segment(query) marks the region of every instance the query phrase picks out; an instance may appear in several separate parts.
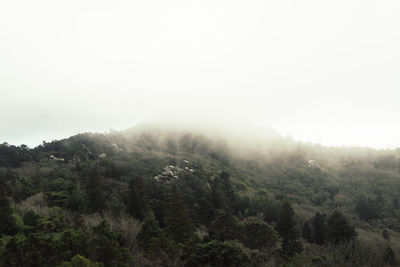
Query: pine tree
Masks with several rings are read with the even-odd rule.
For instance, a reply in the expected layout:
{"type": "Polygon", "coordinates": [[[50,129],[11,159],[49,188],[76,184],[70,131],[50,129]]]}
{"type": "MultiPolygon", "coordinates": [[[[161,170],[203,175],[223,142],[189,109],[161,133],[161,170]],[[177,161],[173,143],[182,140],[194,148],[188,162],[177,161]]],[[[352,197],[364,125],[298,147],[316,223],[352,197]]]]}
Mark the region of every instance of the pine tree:
{"type": "Polygon", "coordinates": [[[393,250],[388,246],[385,250],[383,254],[383,261],[390,266],[396,266],[397,264],[397,262],[395,254],[393,250]]]}
{"type": "Polygon", "coordinates": [[[324,219],[321,213],[319,212],[317,212],[313,220],[312,225],[313,223],[313,228],[315,243],[319,245],[323,245],[325,241],[325,226],[324,219]]]}
{"type": "Polygon", "coordinates": [[[0,238],[2,234],[9,235],[13,235],[18,232],[18,227],[17,227],[15,219],[12,214],[12,210],[8,199],[6,196],[5,191],[0,186],[0,238]]]}
{"type": "Polygon", "coordinates": [[[150,251],[152,248],[151,241],[157,238],[159,238],[164,234],[162,230],[159,226],[157,221],[155,218],[154,214],[150,209],[150,211],[147,215],[140,232],[138,233],[137,238],[138,241],[140,246],[146,251],[150,251]]]}
{"type": "Polygon", "coordinates": [[[348,221],[343,215],[340,211],[336,210],[330,216],[328,220],[326,228],[327,238],[330,242],[336,243],[340,243],[347,242],[355,238],[357,234],[355,231],[354,227],[350,225],[348,221]]]}
{"type": "Polygon", "coordinates": [[[215,219],[211,222],[209,231],[212,239],[216,239],[222,241],[229,240],[233,240],[238,237],[238,230],[237,223],[235,217],[231,214],[222,210],[218,210],[215,219]]]}
{"type": "Polygon", "coordinates": [[[147,254],[154,255],[158,255],[161,253],[166,253],[171,256],[176,255],[179,249],[177,243],[168,236],[165,233],[159,226],[157,219],[156,219],[152,210],[149,211],[145,219],[141,230],[136,237],[141,247],[147,254]]]}
{"type": "Polygon", "coordinates": [[[299,253],[303,250],[303,246],[299,240],[299,235],[296,224],[294,216],[294,212],[289,202],[285,202],[282,207],[276,228],[278,232],[282,238],[282,249],[285,256],[290,257],[297,253],[299,253]]]}
{"type": "Polygon", "coordinates": [[[88,183],[86,189],[89,202],[88,204],[89,208],[89,210],[93,212],[105,210],[106,206],[106,200],[107,202],[105,191],[106,193],[106,188],[105,188],[103,179],[100,175],[97,167],[93,167],[90,171],[88,175],[88,183]]]}
{"type": "Polygon", "coordinates": [[[312,243],[314,241],[313,238],[312,228],[311,228],[309,223],[307,222],[305,222],[303,226],[302,235],[302,236],[307,242],[312,243]]]}
{"type": "Polygon", "coordinates": [[[168,204],[168,208],[165,219],[166,231],[171,234],[175,241],[179,242],[183,242],[189,238],[193,234],[194,230],[194,226],[189,214],[189,210],[187,206],[179,192],[176,187],[173,187],[169,203],[168,204]]]}
{"type": "Polygon", "coordinates": [[[385,240],[389,240],[390,238],[389,234],[387,230],[388,229],[384,229],[382,232],[382,236],[385,240]]]}
{"type": "Polygon", "coordinates": [[[263,249],[272,250],[277,246],[279,239],[278,233],[274,229],[274,228],[263,221],[253,217],[251,217],[246,219],[246,221],[243,226],[242,231],[242,241],[248,248],[255,249],[263,249]]]}
{"type": "Polygon", "coordinates": [[[222,209],[230,212],[232,211],[236,201],[236,197],[229,177],[230,177],[228,173],[224,172],[222,172],[218,177],[213,180],[211,191],[212,189],[212,198],[213,204],[216,209],[222,209]]]}
{"type": "Polygon", "coordinates": [[[140,177],[130,181],[129,192],[127,208],[129,213],[130,214],[141,221],[144,220],[146,213],[148,210],[148,204],[146,189],[144,179],[140,177]]]}

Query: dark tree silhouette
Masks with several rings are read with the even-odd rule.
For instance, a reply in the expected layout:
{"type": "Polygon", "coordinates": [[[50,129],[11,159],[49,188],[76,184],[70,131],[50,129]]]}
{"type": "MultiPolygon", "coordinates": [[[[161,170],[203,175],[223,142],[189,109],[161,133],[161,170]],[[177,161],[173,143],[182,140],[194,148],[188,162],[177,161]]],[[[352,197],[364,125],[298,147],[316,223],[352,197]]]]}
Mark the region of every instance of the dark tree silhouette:
{"type": "Polygon", "coordinates": [[[339,210],[335,210],[329,217],[326,228],[327,237],[328,241],[332,242],[333,243],[340,243],[347,242],[355,238],[357,235],[353,226],[350,225],[348,221],[339,210]]]}
{"type": "Polygon", "coordinates": [[[297,253],[299,253],[303,250],[303,246],[299,240],[299,235],[298,231],[296,227],[297,227],[294,216],[294,212],[289,202],[285,202],[282,207],[279,218],[276,228],[279,234],[282,238],[282,248],[284,255],[290,257],[297,253]]]}
{"type": "Polygon", "coordinates": [[[325,224],[323,215],[319,212],[317,212],[314,218],[312,223],[313,225],[314,239],[316,244],[321,245],[323,245],[325,241],[325,224]]]}

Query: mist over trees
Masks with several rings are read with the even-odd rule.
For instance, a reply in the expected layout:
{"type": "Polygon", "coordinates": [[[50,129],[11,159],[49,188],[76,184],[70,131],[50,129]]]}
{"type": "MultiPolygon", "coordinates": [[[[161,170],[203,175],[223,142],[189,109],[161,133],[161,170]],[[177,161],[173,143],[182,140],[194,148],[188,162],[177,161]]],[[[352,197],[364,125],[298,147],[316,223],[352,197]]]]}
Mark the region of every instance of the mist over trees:
{"type": "Polygon", "coordinates": [[[230,129],[207,131],[182,127],[143,125],[120,132],[115,131],[107,134],[87,133],[43,144],[35,148],[0,144],[0,266],[117,266],[396,266],[400,253],[400,150],[377,150],[365,148],[337,148],[297,142],[270,132],[256,133],[237,132],[230,134],[230,129]]]}

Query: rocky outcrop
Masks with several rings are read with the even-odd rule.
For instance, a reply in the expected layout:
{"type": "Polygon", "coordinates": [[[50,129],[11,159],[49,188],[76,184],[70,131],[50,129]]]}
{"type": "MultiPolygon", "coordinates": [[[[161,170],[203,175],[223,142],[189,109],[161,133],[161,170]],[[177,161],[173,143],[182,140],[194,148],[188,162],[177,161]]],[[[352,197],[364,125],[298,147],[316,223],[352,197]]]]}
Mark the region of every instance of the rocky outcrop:
{"type": "Polygon", "coordinates": [[[315,160],[309,160],[308,163],[308,167],[310,168],[317,169],[321,169],[322,166],[315,160]]]}
{"type": "MultiPolygon", "coordinates": [[[[194,169],[190,168],[186,166],[182,168],[172,165],[168,165],[163,168],[163,172],[160,174],[155,176],[154,179],[158,181],[159,182],[163,182],[168,183],[176,181],[179,179],[179,174],[183,172],[194,172],[194,169]]],[[[190,162],[186,160],[184,160],[184,163],[190,164],[190,162]]]]}

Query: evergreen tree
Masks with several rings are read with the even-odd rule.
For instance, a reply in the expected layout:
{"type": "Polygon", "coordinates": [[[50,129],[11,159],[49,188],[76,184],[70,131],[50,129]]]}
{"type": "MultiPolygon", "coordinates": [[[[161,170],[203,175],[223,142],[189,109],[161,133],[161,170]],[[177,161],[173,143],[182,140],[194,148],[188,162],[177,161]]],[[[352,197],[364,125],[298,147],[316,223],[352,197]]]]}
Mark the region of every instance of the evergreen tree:
{"type": "Polygon", "coordinates": [[[152,249],[151,242],[154,238],[159,238],[164,234],[162,229],[160,228],[156,219],[155,218],[154,214],[151,210],[147,215],[145,220],[140,231],[137,235],[137,237],[136,237],[138,241],[140,246],[146,251],[150,251],[152,249]]]}
{"type": "Polygon", "coordinates": [[[8,199],[5,193],[5,189],[4,191],[0,184],[0,238],[2,234],[7,235],[13,235],[18,232],[18,228],[16,224],[16,221],[12,214],[13,213],[8,199]]]}
{"type": "Polygon", "coordinates": [[[238,230],[237,223],[235,217],[231,214],[222,210],[218,210],[215,219],[211,222],[209,232],[210,230],[210,235],[212,239],[216,239],[222,241],[229,240],[233,240],[237,238],[238,236],[238,230]]]}
{"type": "Polygon", "coordinates": [[[387,230],[388,229],[384,229],[382,232],[382,237],[387,240],[391,239],[390,238],[389,234],[387,230]]]}
{"type": "Polygon", "coordinates": [[[138,177],[138,178],[131,180],[129,187],[129,193],[127,207],[129,214],[142,221],[145,217],[145,215],[148,209],[148,204],[146,189],[144,180],[142,177],[138,177]]]}
{"type": "Polygon", "coordinates": [[[93,262],[86,258],[78,254],[71,258],[71,261],[67,262],[63,262],[58,266],[61,267],[99,267],[103,266],[102,264],[95,262],[93,262]]]}
{"type": "Polygon", "coordinates": [[[393,203],[392,203],[394,208],[397,209],[399,209],[400,206],[398,198],[394,198],[396,199],[393,199],[393,203]]]}
{"type": "Polygon", "coordinates": [[[159,227],[158,222],[155,217],[153,212],[150,210],[145,219],[141,230],[136,237],[140,245],[145,252],[150,255],[155,255],[159,256],[159,253],[166,253],[171,256],[177,254],[178,248],[177,244],[165,234],[165,232],[159,227]]]}
{"type": "Polygon", "coordinates": [[[323,245],[325,241],[325,225],[324,218],[320,212],[317,212],[314,218],[312,223],[313,225],[313,230],[315,243],[319,245],[323,245]]]}
{"type": "Polygon", "coordinates": [[[303,226],[302,234],[303,240],[304,238],[307,242],[312,243],[314,241],[313,237],[312,228],[311,228],[309,223],[307,222],[305,222],[303,226]]]}
{"type": "Polygon", "coordinates": [[[355,231],[354,227],[350,225],[348,221],[343,215],[340,211],[336,210],[330,216],[328,220],[326,228],[327,238],[330,242],[337,243],[347,242],[355,238],[357,234],[355,231]]]}
{"type": "Polygon", "coordinates": [[[106,190],[103,179],[100,175],[97,167],[95,167],[89,172],[88,177],[88,183],[86,189],[89,202],[88,204],[89,208],[89,210],[93,212],[105,210],[106,206],[106,193],[105,195],[106,190]]]}
{"type": "Polygon", "coordinates": [[[375,219],[379,217],[379,213],[381,202],[382,200],[367,198],[363,196],[362,196],[360,197],[359,197],[356,203],[355,210],[358,215],[363,219],[368,221],[369,220],[375,219]]]}
{"type": "Polygon", "coordinates": [[[227,211],[232,212],[233,209],[236,202],[236,197],[229,177],[230,177],[228,173],[224,172],[222,172],[218,177],[213,180],[211,191],[213,204],[216,209],[222,209],[227,211]]]}
{"type": "Polygon", "coordinates": [[[395,254],[393,250],[388,246],[385,250],[383,254],[383,259],[384,263],[389,265],[390,266],[397,266],[397,262],[395,254]]]}
{"type": "Polygon", "coordinates": [[[166,229],[167,233],[171,234],[174,240],[178,242],[183,242],[188,239],[193,235],[194,231],[194,225],[189,213],[189,210],[185,202],[176,187],[173,187],[170,199],[168,203],[168,207],[167,212],[165,218],[166,229]]]}
{"type": "Polygon", "coordinates": [[[278,243],[279,239],[278,233],[274,230],[272,226],[269,225],[265,222],[256,218],[248,218],[244,224],[242,230],[242,235],[243,243],[248,247],[252,249],[267,249],[269,250],[275,248],[278,243]]]}
{"type": "Polygon", "coordinates": [[[188,262],[188,266],[232,266],[232,267],[236,266],[240,267],[245,266],[251,266],[249,258],[237,244],[230,241],[226,241],[222,242],[217,240],[212,240],[211,242],[203,244],[198,244],[196,245],[192,254],[188,256],[189,260],[188,262]]]}
{"type": "Polygon", "coordinates": [[[297,253],[299,253],[303,250],[303,246],[299,240],[299,234],[297,230],[294,216],[294,212],[289,202],[285,202],[282,207],[276,228],[279,234],[282,238],[282,248],[284,256],[290,257],[297,253]]]}
{"type": "Polygon", "coordinates": [[[79,181],[74,188],[72,190],[67,199],[66,207],[74,211],[81,212],[85,211],[86,209],[86,201],[85,201],[87,196],[86,196],[85,192],[81,187],[79,181]]]}
{"type": "Polygon", "coordinates": [[[110,223],[104,220],[103,219],[100,223],[92,228],[92,235],[89,241],[89,246],[92,250],[92,258],[96,259],[103,263],[106,266],[126,266],[131,259],[131,255],[127,248],[124,246],[123,239],[121,233],[113,231],[110,226],[110,223]]]}
{"type": "Polygon", "coordinates": [[[30,210],[26,212],[23,217],[23,221],[24,225],[29,226],[35,227],[38,223],[38,221],[41,217],[36,213],[32,210],[30,210]]]}

